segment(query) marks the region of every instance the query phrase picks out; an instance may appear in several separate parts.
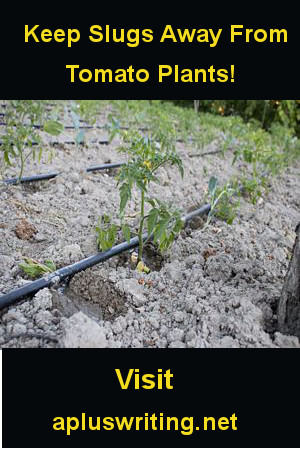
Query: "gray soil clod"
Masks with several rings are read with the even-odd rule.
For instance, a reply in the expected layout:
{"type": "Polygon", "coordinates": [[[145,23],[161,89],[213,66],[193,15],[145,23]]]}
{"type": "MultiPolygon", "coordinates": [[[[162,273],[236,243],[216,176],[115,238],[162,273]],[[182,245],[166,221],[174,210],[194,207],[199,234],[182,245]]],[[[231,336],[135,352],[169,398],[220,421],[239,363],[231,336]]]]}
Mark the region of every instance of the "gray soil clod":
{"type": "MultiPolygon", "coordinates": [[[[270,191],[254,206],[242,198],[240,211],[232,226],[215,219],[204,231],[203,220],[198,220],[182,231],[172,247],[162,258],[154,249],[149,249],[149,261],[155,264],[150,274],[138,274],[131,265],[129,255],[115,258],[77,275],[65,286],[42,290],[32,299],[27,299],[0,312],[0,346],[5,347],[115,347],[201,348],[224,347],[299,347],[298,332],[278,329],[278,304],[289,265],[295,238],[295,228],[300,220],[300,164],[296,163],[273,181],[270,191]]],[[[42,261],[51,260],[60,268],[97,252],[94,228],[101,213],[117,217],[119,197],[114,177],[105,173],[84,173],[85,167],[110,161],[120,161],[116,142],[104,147],[97,144],[82,148],[73,146],[57,147],[51,164],[44,160],[43,171],[63,171],[56,179],[26,186],[0,186],[0,295],[29,282],[19,268],[19,264],[24,256],[42,261]],[[25,225],[15,232],[18,223],[25,225]]],[[[210,175],[214,175],[223,183],[239,171],[239,165],[232,166],[232,152],[228,152],[224,159],[218,154],[190,160],[187,155],[191,150],[178,143],[178,151],[184,160],[185,177],[182,181],[173,167],[162,168],[159,174],[162,184],[153,184],[153,195],[173,204],[184,213],[203,201],[210,175]]],[[[98,129],[86,132],[89,139],[106,139],[105,133],[98,129]]],[[[33,164],[26,173],[37,173],[42,170],[33,164]]],[[[131,200],[131,211],[136,210],[137,198],[131,200]]],[[[207,150],[214,150],[212,143],[207,150]]]]}

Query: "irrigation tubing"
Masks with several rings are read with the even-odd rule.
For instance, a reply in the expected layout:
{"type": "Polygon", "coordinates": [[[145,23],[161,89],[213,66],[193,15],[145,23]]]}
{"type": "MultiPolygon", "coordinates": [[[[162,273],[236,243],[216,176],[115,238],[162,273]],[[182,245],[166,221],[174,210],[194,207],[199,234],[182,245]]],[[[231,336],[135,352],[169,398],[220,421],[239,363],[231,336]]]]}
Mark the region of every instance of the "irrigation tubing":
{"type": "MultiPolygon", "coordinates": [[[[21,179],[17,178],[13,178],[1,180],[0,183],[8,184],[10,185],[14,185],[20,183],[39,182],[37,181],[49,180],[54,178],[62,174],[64,172],[49,172],[51,173],[44,174],[40,174],[29,176],[22,177],[21,179]]],[[[87,172],[93,172],[113,169],[118,168],[124,165],[126,163],[108,163],[110,164],[106,164],[91,166],[84,170],[87,172]]]]}
{"type": "MultiPolygon", "coordinates": [[[[93,128],[100,129],[104,129],[105,127],[106,126],[96,125],[83,125],[78,127],[66,125],[65,124],[64,129],[78,130],[85,129],[95,129],[93,128]]],[[[28,127],[30,127],[38,129],[42,129],[44,127],[41,125],[34,124],[32,125],[28,125],[28,127]]],[[[6,123],[4,122],[0,122],[0,126],[6,126],[6,123]]],[[[0,114],[0,115],[4,115],[5,114],[0,114]]],[[[14,126],[16,126],[15,124],[14,126]]]]}
{"type": "Polygon", "coordinates": [[[43,174],[39,174],[30,176],[26,176],[19,179],[20,178],[12,178],[1,180],[0,182],[4,184],[14,185],[20,183],[39,182],[37,181],[49,180],[54,178],[58,176],[62,172],[53,172],[51,173],[43,174]]]}
{"type": "MultiPolygon", "coordinates": [[[[0,308],[4,308],[9,306],[17,301],[22,299],[27,296],[31,296],[35,294],[41,289],[55,285],[77,273],[92,267],[109,259],[124,252],[132,249],[138,247],[139,243],[138,237],[130,239],[130,243],[124,242],[113,247],[109,250],[104,252],[99,252],[76,263],[64,267],[44,277],[40,278],[4,295],[0,297],[0,308]]],[[[186,224],[197,216],[208,214],[211,209],[211,205],[207,204],[200,208],[186,215],[183,219],[184,223],[186,224]]],[[[146,232],[143,236],[144,241],[148,240],[148,236],[146,232]]]]}
{"type": "MultiPolygon", "coordinates": [[[[105,130],[108,128],[104,125],[81,125],[77,127],[71,125],[68,125],[64,126],[64,129],[73,130],[89,130],[98,129],[105,130]]],[[[36,125],[38,124],[29,125],[28,123],[27,127],[32,127],[37,129],[41,129],[44,127],[41,125],[36,125]]],[[[143,132],[144,131],[149,131],[149,128],[145,127],[139,127],[138,130],[143,132]]],[[[125,130],[127,130],[131,128],[128,126],[120,126],[120,129],[125,130]]],[[[6,126],[6,122],[0,122],[0,126],[6,126]]],[[[0,113],[0,116],[5,116],[5,113],[0,113]]],[[[179,140],[178,140],[178,142],[183,142],[179,140]]]]}
{"type": "Polygon", "coordinates": [[[101,171],[102,170],[118,168],[124,165],[126,163],[111,163],[109,164],[104,164],[96,166],[92,166],[86,169],[87,172],[101,171]]]}
{"type": "MultiPolygon", "coordinates": [[[[49,145],[57,146],[60,145],[81,145],[74,141],[52,141],[54,142],[49,142],[49,145]]],[[[97,144],[97,143],[101,145],[109,145],[111,141],[107,140],[93,140],[89,142],[86,143],[89,144],[97,144]]],[[[33,142],[32,141],[31,146],[34,146],[41,145],[41,144],[37,142],[33,142]]],[[[0,140],[0,146],[4,145],[3,144],[2,140],[1,142],[0,140]]],[[[27,145],[26,143],[25,145],[27,145]]]]}

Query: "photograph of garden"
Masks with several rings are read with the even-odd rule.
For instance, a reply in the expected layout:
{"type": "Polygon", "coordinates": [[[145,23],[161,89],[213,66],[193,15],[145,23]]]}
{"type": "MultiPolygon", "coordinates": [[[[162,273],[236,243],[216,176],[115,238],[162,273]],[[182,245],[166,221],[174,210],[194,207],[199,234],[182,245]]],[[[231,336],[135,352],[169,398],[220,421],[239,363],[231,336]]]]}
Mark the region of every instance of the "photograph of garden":
{"type": "Polygon", "coordinates": [[[300,347],[300,100],[1,100],[0,109],[0,347],[5,348],[276,348],[300,347]]]}

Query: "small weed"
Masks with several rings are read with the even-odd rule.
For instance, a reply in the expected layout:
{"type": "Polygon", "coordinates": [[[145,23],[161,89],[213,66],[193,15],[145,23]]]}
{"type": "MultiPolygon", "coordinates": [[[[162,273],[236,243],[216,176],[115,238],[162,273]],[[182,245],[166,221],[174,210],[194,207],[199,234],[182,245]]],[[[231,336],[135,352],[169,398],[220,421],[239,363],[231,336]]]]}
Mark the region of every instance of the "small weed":
{"type": "Polygon", "coordinates": [[[208,192],[207,198],[211,205],[211,209],[208,215],[207,224],[206,222],[205,228],[209,225],[214,215],[215,216],[225,221],[229,224],[232,224],[237,214],[240,203],[238,199],[236,199],[236,189],[227,183],[224,187],[218,186],[218,180],[216,177],[212,176],[209,181],[208,192]]]}
{"type": "Polygon", "coordinates": [[[110,249],[114,244],[116,240],[117,236],[118,226],[112,223],[108,215],[104,215],[99,217],[98,223],[95,229],[97,236],[97,241],[98,247],[100,251],[106,251],[110,249]]]}
{"type": "Polygon", "coordinates": [[[24,258],[24,262],[20,263],[19,266],[29,277],[34,278],[45,275],[45,274],[55,272],[56,268],[55,264],[51,261],[47,260],[43,263],[39,263],[41,262],[28,258],[24,258]]]}

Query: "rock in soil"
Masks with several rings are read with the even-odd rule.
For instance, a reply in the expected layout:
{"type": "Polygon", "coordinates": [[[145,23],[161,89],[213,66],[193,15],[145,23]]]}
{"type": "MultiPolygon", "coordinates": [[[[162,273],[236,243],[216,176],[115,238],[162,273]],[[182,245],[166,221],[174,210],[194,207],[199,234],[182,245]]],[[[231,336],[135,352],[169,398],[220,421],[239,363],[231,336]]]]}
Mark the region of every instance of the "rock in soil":
{"type": "Polygon", "coordinates": [[[27,240],[31,239],[37,232],[37,229],[30,223],[27,220],[23,219],[16,225],[15,229],[15,233],[18,238],[23,240],[27,240]]]}

